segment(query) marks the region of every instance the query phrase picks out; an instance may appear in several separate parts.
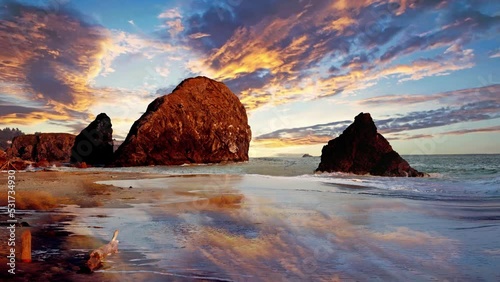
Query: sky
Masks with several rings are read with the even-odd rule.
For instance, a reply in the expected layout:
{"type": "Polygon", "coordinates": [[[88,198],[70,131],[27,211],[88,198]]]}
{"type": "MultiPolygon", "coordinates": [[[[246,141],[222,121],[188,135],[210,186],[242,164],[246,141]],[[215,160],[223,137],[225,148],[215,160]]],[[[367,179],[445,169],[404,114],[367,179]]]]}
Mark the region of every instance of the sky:
{"type": "Polygon", "coordinates": [[[161,1],[103,0],[38,0],[34,1],[1,1],[0,18],[0,127],[17,127],[27,133],[42,132],[65,132],[77,134],[101,112],[106,112],[113,122],[114,138],[124,140],[131,126],[157,96],[169,94],[183,79],[201,75],[223,82],[235,93],[246,108],[253,137],[249,154],[253,157],[303,154],[320,155],[322,146],[340,134],[360,112],[369,112],[381,133],[388,139],[395,150],[402,154],[437,154],[500,153],[500,2],[495,0],[394,0],[390,1],[372,0],[165,0],[161,1]]]}

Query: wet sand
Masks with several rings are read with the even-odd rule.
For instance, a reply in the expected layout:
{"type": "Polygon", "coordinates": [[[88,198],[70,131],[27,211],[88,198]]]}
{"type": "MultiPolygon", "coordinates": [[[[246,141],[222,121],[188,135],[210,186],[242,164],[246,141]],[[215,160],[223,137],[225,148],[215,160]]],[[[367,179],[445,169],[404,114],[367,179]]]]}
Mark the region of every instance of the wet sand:
{"type": "MultiPolygon", "coordinates": [[[[34,262],[28,264],[18,263],[17,281],[86,281],[90,280],[103,281],[356,281],[499,280],[500,274],[494,266],[500,263],[500,244],[497,239],[499,224],[495,216],[500,210],[499,202],[424,201],[370,195],[376,188],[361,189],[297,178],[248,175],[192,175],[174,176],[81,171],[74,173],[43,172],[19,174],[18,192],[36,196],[36,191],[50,194],[45,198],[64,205],[50,211],[21,213],[22,221],[28,222],[33,233],[34,262]],[[110,256],[102,269],[92,274],[84,273],[81,268],[90,251],[109,241],[114,229],[119,229],[120,253],[110,256]]],[[[47,207],[48,200],[41,201],[28,197],[22,201],[27,207],[47,207]]],[[[6,270],[1,269],[0,279],[5,277],[6,270]]]]}
{"type": "MultiPolygon", "coordinates": [[[[30,230],[32,234],[32,263],[17,262],[14,276],[8,273],[6,254],[0,257],[0,279],[13,279],[19,281],[53,281],[84,280],[88,279],[84,266],[89,251],[98,247],[105,242],[93,236],[74,234],[68,231],[66,226],[70,225],[77,215],[66,212],[60,207],[71,206],[77,206],[81,208],[108,207],[123,207],[132,202],[148,202],[155,193],[149,189],[135,189],[131,188],[123,189],[107,185],[98,184],[94,182],[114,179],[119,180],[145,178],[166,177],[164,175],[112,172],[91,172],[83,170],[75,172],[47,171],[29,172],[16,172],[15,189],[16,219],[18,223],[16,229],[16,257],[20,259],[21,244],[20,239],[23,231],[30,230]]],[[[3,243],[0,247],[0,253],[7,254],[9,249],[6,240],[10,234],[6,227],[7,216],[4,208],[1,214],[2,227],[0,233],[3,243]]],[[[7,203],[7,185],[2,185],[2,192],[4,196],[0,197],[0,206],[5,207],[7,203]]],[[[7,172],[0,172],[0,178],[7,182],[7,172]]],[[[105,281],[114,281],[113,277],[107,277],[105,281]]],[[[88,226],[89,229],[102,228],[97,226],[88,226]]],[[[106,213],[99,216],[105,217],[106,213]]]]}

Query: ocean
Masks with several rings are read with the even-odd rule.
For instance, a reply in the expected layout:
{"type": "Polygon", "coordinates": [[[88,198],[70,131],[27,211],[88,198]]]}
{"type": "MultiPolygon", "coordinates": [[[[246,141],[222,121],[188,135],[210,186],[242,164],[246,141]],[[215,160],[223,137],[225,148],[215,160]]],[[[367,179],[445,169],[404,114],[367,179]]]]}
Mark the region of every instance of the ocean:
{"type": "Polygon", "coordinates": [[[500,281],[500,155],[424,155],[403,157],[416,169],[431,174],[424,178],[394,178],[336,173],[313,174],[320,157],[298,158],[255,158],[243,164],[188,165],[172,167],[92,168],[87,170],[138,172],[138,179],[104,181],[99,183],[124,188],[149,188],[154,190],[148,203],[130,203],[120,207],[81,208],[76,206],[65,206],[60,211],[76,216],[64,227],[74,234],[95,236],[106,242],[115,229],[119,229],[120,253],[111,257],[104,268],[93,274],[100,279],[114,281],[500,281]],[[165,173],[165,178],[141,179],[140,173],[165,173]]]}
{"type": "Polygon", "coordinates": [[[327,173],[315,174],[314,172],[320,161],[320,157],[280,157],[252,158],[249,162],[226,164],[213,164],[170,166],[134,167],[116,168],[94,168],[88,169],[99,171],[104,170],[126,172],[133,172],[175,175],[245,175],[278,176],[287,177],[325,184],[358,188],[364,188],[361,190],[352,189],[344,192],[355,194],[370,194],[391,197],[404,197],[412,199],[420,198],[429,200],[460,199],[488,199],[500,196],[500,155],[408,155],[403,157],[416,169],[422,172],[428,173],[431,177],[417,178],[397,178],[363,175],[363,176],[341,173],[327,173]]]}

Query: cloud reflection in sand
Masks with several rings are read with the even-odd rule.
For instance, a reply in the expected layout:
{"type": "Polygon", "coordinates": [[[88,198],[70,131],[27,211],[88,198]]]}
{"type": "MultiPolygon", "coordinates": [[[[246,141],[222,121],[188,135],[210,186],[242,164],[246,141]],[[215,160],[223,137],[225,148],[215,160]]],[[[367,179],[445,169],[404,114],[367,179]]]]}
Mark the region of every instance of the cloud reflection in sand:
{"type": "Polygon", "coordinates": [[[398,227],[388,232],[376,232],[365,227],[353,224],[341,217],[324,215],[313,210],[284,210],[274,207],[272,203],[256,205],[258,210],[244,209],[237,214],[232,213],[234,223],[249,221],[249,218],[258,223],[258,235],[251,237],[245,234],[235,234],[230,232],[223,226],[218,228],[204,227],[189,240],[189,249],[201,259],[212,263],[234,280],[243,273],[250,274],[254,277],[268,277],[271,281],[273,273],[277,278],[296,279],[330,280],[334,278],[364,278],[383,277],[393,279],[410,279],[398,269],[415,269],[414,275],[423,275],[428,272],[454,271],[449,264],[455,250],[454,241],[442,236],[410,229],[406,227],[398,227]],[[426,262],[430,260],[439,261],[439,265],[426,262]]]}
{"type": "MultiPolygon", "coordinates": [[[[462,243],[447,235],[439,225],[440,221],[429,220],[429,212],[414,201],[403,199],[379,198],[347,193],[330,193],[334,188],[315,182],[273,177],[249,176],[209,175],[205,176],[173,177],[154,180],[120,182],[113,185],[140,187],[150,187],[153,196],[148,204],[135,204],[129,209],[107,209],[108,218],[98,218],[104,229],[121,228],[123,255],[131,258],[122,265],[114,265],[111,270],[144,271],[160,271],[171,273],[245,281],[276,281],[287,280],[296,281],[313,280],[317,281],[386,279],[393,280],[410,280],[445,279],[462,276],[464,270],[456,266],[461,254],[462,243]]],[[[100,207],[93,212],[104,212],[100,207]]],[[[456,223],[445,222],[450,226],[456,223]]]]}

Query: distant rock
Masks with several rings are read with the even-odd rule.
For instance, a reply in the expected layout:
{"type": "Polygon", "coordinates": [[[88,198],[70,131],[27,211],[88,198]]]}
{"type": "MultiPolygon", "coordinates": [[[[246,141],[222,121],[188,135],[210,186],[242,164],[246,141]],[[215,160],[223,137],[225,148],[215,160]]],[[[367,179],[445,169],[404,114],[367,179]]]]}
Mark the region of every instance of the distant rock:
{"type": "Polygon", "coordinates": [[[224,84],[205,77],[197,77],[185,80],[174,89],[172,93],[155,99],[148,107],[146,112],[133,125],[123,144],[115,152],[114,166],[177,165],[187,163],[217,163],[227,161],[248,161],[248,151],[251,138],[251,132],[245,109],[236,95],[231,92],[224,84]]]}
{"type": "Polygon", "coordinates": [[[389,143],[381,134],[377,133],[377,129],[369,113],[360,113],[352,124],[338,137],[329,141],[322,149],[321,161],[316,171],[321,172],[344,172],[358,174],[368,174],[383,176],[399,176],[420,177],[425,175],[412,168],[398,153],[394,151],[389,143]]]}
{"type": "Polygon", "coordinates": [[[313,156],[309,154],[305,154],[301,157],[306,158],[308,158],[313,157],[313,156]]]}
{"type": "Polygon", "coordinates": [[[111,120],[105,113],[101,113],[84,129],[81,132],[76,138],[73,146],[71,150],[71,163],[76,163],[83,162],[90,165],[104,165],[109,163],[112,161],[113,153],[113,145],[112,132],[113,134],[111,120]]]}
{"type": "Polygon", "coordinates": [[[74,167],[81,168],[88,168],[88,167],[87,163],[83,162],[78,162],[74,164],[73,163],[74,167]]]}
{"type": "Polygon", "coordinates": [[[6,152],[2,150],[0,150],[0,171],[11,170],[25,170],[31,163],[31,162],[23,160],[19,158],[13,158],[9,159],[6,152]]]}
{"type": "Polygon", "coordinates": [[[71,148],[74,143],[75,137],[74,135],[65,133],[42,133],[40,134],[34,134],[17,136],[12,141],[11,147],[7,151],[7,159],[13,159],[18,158],[22,160],[36,162],[42,161],[44,160],[50,162],[69,162],[71,153],[71,148]]]}
{"type": "Polygon", "coordinates": [[[50,162],[48,160],[44,159],[37,161],[34,165],[34,167],[41,168],[45,168],[50,167],[50,162]]]}

